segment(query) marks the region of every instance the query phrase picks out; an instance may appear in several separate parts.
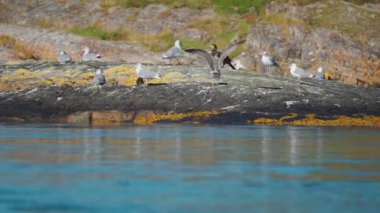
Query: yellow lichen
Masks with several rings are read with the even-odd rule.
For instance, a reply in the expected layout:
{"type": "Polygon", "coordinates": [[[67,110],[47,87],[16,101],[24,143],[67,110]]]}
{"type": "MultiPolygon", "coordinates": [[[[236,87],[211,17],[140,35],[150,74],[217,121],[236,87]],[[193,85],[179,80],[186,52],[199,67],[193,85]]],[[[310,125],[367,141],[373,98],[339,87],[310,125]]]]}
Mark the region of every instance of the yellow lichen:
{"type": "Polygon", "coordinates": [[[20,79],[36,78],[41,77],[40,74],[24,69],[19,69],[14,72],[14,74],[15,78],[20,79]]]}
{"type": "Polygon", "coordinates": [[[175,72],[170,72],[164,75],[157,79],[151,80],[150,79],[149,83],[154,84],[166,84],[170,83],[181,82],[185,81],[185,75],[177,71],[173,71],[175,72]]]}
{"type": "Polygon", "coordinates": [[[42,85],[46,85],[49,86],[54,84],[54,82],[50,79],[42,79],[41,82],[42,85]]]}
{"type": "Polygon", "coordinates": [[[108,82],[113,82],[115,81],[117,85],[128,86],[136,86],[137,76],[135,72],[135,68],[130,66],[125,65],[121,65],[119,66],[113,67],[108,69],[104,71],[105,78],[106,78],[108,82]]]}
{"type": "Polygon", "coordinates": [[[116,66],[108,69],[104,71],[104,74],[107,78],[107,76],[111,76],[115,74],[124,74],[135,75],[135,68],[133,66],[121,65],[120,66],[116,66]]]}
{"type": "Polygon", "coordinates": [[[364,115],[352,117],[346,116],[336,116],[331,119],[322,120],[324,119],[318,119],[316,114],[307,114],[304,118],[300,119],[296,119],[292,121],[284,121],[284,119],[295,118],[294,113],[291,114],[280,118],[281,119],[258,118],[253,121],[254,124],[273,125],[285,125],[308,126],[380,126],[380,116],[370,116],[364,115]]]}
{"type": "Polygon", "coordinates": [[[19,61],[7,61],[3,64],[6,65],[16,65],[20,63],[19,61]]]}
{"type": "Polygon", "coordinates": [[[58,86],[69,85],[71,84],[67,78],[53,77],[55,78],[51,78],[51,80],[53,83],[53,84],[58,86]]]}
{"type": "Polygon", "coordinates": [[[0,82],[6,81],[5,82],[10,80],[10,77],[8,76],[3,76],[1,77],[0,78],[0,82]]]}

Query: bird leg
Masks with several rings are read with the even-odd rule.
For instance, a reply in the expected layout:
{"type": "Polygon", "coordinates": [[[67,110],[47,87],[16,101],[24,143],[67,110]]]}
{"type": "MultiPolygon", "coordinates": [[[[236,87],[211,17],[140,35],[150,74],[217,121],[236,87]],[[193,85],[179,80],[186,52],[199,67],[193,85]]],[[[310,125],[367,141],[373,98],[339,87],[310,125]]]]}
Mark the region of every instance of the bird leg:
{"type": "Polygon", "coordinates": [[[178,58],[176,58],[177,62],[177,64],[181,65],[181,64],[178,58]]]}
{"type": "Polygon", "coordinates": [[[231,62],[227,64],[234,70],[236,70],[236,69],[231,62]]]}

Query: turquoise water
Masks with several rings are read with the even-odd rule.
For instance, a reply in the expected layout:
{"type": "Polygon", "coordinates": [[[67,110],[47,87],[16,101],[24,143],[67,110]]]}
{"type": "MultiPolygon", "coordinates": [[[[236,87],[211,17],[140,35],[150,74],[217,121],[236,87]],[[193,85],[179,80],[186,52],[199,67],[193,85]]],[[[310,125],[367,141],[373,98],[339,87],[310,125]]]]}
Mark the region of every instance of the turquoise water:
{"type": "Polygon", "coordinates": [[[352,128],[287,127],[239,126],[197,126],[177,125],[129,126],[108,128],[29,124],[27,125],[0,125],[0,212],[303,212],[379,212],[380,204],[380,129],[352,128]]]}

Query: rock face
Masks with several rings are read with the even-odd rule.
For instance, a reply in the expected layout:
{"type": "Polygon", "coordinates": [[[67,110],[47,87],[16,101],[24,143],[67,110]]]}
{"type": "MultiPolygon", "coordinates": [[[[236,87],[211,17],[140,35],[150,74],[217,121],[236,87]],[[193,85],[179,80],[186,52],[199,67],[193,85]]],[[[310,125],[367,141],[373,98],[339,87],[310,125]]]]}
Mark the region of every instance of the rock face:
{"type": "MultiPolygon", "coordinates": [[[[4,0],[3,5],[10,11],[18,14],[18,16],[12,16],[11,12],[3,15],[7,22],[25,25],[54,25],[62,27],[81,27],[96,26],[108,30],[121,30],[134,32],[142,34],[155,34],[167,30],[173,31],[176,36],[186,29],[188,24],[192,22],[195,18],[213,18],[215,15],[211,9],[200,10],[187,8],[171,8],[165,5],[159,4],[150,4],[144,8],[128,8],[116,7],[108,8],[104,5],[104,1],[97,0],[91,1],[84,1],[78,0],[51,2],[50,1],[22,1],[4,0]]],[[[190,34],[182,34],[189,38],[195,38],[190,34]]]]}
{"type": "Polygon", "coordinates": [[[248,34],[247,40],[248,44],[248,53],[252,58],[250,66],[255,70],[262,70],[261,57],[263,51],[269,52],[276,57],[280,63],[280,72],[287,74],[289,70],[288,66],[293,62],[315,74],[318,67],[322,66],[324,70],[332,74],[333,78],[342,82],[355,85],[358,82],[366,82],[366,84],[378,87],[380,86],[380,48],[379,25],[371,25],[371,23],[380,22],[380,15],[375,12],[362,9],[350,4],[337,1],[332,1],[325,4],[318,3],[312,4],[302,7],[296,6],[286,3],[279,3],[274,1],[266,7],[266,17],[252,26],[248,34]],[[362,40],[359,38],[367,38],[362,40]]]}
{"type": "Polygon", "coordinates": [[[6,32],[6,36],[14,37],[35,55],[35,57],[44,60],[57,60],[58,53],[61,51],[66,51],[75,61],[81,61],[84,47],[89,47],[91,51],[99,53],[104,61],[126,61],[131,63],[144,62],[156,63],[159,62],[159,58],[157,54],[150,53],[141,46],[134,44],[132,45],[126,42],[116,41],[107,41],[92,39],[58,31],[52,31],[45,29],[24,27],[6,24],[0,24],[0,32],[6,32]]]}
{"type": "Polygon", "coordinates": [[[261,59],[262,51],[265,50],[270,52],[277,57],[281,65],[281,69],[284,73],[289,72],[288,66],[292,63],[296,63],[302,67],[310,70],[314,74],[320,65],[327,71],[333,74],[336,80],[351,84],[356,84],[357,78],[366,79],[366,81],[370,81],[373,85],[380,86],[380,82],[377,81],[380,77],[378,71],[380,67],[380,62],[377,55],[372,54],[358,44],[352,41],[343,35],[336,31],[321,28],[313,30],[307,29],[301,26],[290,26],[285,28],[280,26],[268,24],[257,24],[252,27],[247,40],[250,55],[254,55],[254,60],[252,66],[261,69],[261,59]],[[360,73],[359,77],[356,73],[360,73]]]}
{"type": "Polygon", "coordinates": [[[285,124],[308,125],[347,125],[380,126],[380,90],[375,88],[365,89],[328,81],[322,81],[311,79],[304,79],[299,86],[297,79],[233,71],[223,71],[222,78],[223,84],[217,84],[209,75],[209,70],[191,66],[147,66],[147,68],[156,70],[164,77],[160,80],[151,82],[147,87],[135,85],[136,76],[130,71],[134,65],[101,63],[93,64],[79,64],[61,65],[54,63],[43,63],[37,64],[28,63],[13,65],[2,65],[0,69],[1,75],[0,84],[14,82],[30,82],[27,86],[17,89],[9,87],[1,88],[0,97],[0,121],[44,121],[101,124],[131,122],[138,124],[149,124],[157,122],[185,122],[234,124],[285,124]],[[102,87],[90,85],[95,68],[104,68],[106,77],[109,83],[112,77],[116,80],[124,76],[126,81],[131,78],[131,84],[118,85],[110,83],[102,87]],[[74,84],[75,76],[66,79],[62,77],[66,83],[58,83],[52,79],[49,84],[40,83],[58,76],[72,76],[72,72],[81,77],[74,84]],[[18,75],[21,69],[32,73],[27,75],[18,75]],[[34,77],[29,78],[33,73],[34,77]]]}

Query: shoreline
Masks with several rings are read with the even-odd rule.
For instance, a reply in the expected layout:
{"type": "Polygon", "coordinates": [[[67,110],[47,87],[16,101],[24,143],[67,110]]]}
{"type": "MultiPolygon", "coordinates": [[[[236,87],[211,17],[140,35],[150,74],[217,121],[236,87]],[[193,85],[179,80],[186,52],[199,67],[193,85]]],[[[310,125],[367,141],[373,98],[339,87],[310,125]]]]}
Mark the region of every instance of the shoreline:
{"type": "Polygon", "coordinates": [[[2,65],[0,76],[0,121],[27,122],[39,121],[47,122],[96,124],[132,123],[139,125],[147,125],[155,123],[236,124],[323,126],[369,126],[380,127],[380,89],[357,87],[330,81],[322,81],[314,79],[303,79],[299,85],[296,79],[284,76],[257,74],[249,72],[222,70],[222,84],[216,84],[209,75],[209,70],[201,67],[180,65],[173,66],[163,65],[148,65],[150,69],[154,69],[163,75],[161,79],[150,81],[147,87],[136,85],[136,76],[134,66],[130,64],[88,63],[74,63],[65,65],[49,62],[40,62],[35,66],[28,64],[30,68],[20,65],[2,65]],[[91,84],[96,68],[103,68],[107,82],[106,86],[98,87],[91,84]]]}

